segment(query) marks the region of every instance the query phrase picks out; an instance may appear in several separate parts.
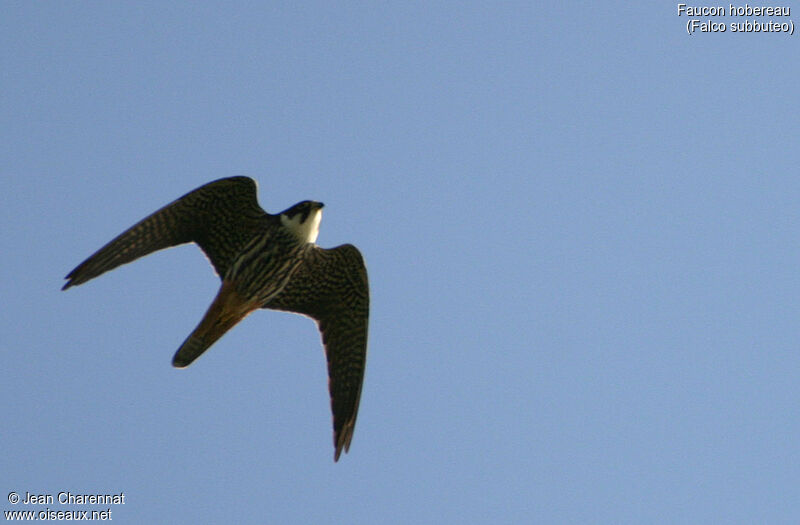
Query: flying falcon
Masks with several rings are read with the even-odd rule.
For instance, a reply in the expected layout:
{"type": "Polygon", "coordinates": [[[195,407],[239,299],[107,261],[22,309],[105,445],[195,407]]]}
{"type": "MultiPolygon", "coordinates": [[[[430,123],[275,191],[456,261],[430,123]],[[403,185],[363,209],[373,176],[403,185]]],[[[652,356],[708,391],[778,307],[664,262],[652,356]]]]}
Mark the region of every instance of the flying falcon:
{"type": "Polygon", "coordinates": [[[239,176],[214,181],[198,188],[157,211],[118,236],[69,273],[63,290],[83,283],[119,266],[158,250],[190,242],[198,243],[222,281],[219,291],[202,320],[173,356],[173,367],[187,367],[224,334],[251,312],[259,308],[289,311],[309,316],[318,323],[327,360],[334,433],[335,461],[349,449],[358,410],[366,359],[369,305],[368,279],[363,259],[357,248],[349,244],[325,250],[316,245],[323,203],[305,200],[276,215],[268,214],[258,205],[256,183],[251,178],[239,176]]]}

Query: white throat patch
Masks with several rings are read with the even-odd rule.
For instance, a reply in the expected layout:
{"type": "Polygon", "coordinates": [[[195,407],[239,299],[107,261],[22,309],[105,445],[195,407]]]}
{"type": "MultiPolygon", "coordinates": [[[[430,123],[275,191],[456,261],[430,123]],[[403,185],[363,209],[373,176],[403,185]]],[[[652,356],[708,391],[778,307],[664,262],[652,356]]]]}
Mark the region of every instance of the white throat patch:
{"type": "Polygon", "coordinates": [[[291,220],[282,214],[280,218],[282,225],[288,229],[303,243],[314,243],[318,236],[322,213],[322,209],[315,209],[307,216],[305,222],[301,222],[301,214],[297,214],[291,220]]]}

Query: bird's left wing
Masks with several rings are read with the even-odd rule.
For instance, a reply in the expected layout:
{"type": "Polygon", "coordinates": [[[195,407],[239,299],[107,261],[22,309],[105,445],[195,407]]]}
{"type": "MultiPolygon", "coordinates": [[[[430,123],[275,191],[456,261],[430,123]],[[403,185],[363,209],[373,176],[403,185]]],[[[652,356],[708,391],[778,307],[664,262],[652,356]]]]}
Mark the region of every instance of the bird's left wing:
{"type": "Polygon", "coordinates": [[[333,249],[323,249],[311,244],[307,249],[304,260],[284,290],[263,307],[305,314],[316,320],[320,330],[328,364],[329,388],[333,417],[335,458],[337,462],[341,452],[349,450],[358,411],[366,361],[369,306],[369,294],[366,268],[360,252],[353,245],[343,245],[333,249]]]}
{"type": "Polygon", "coordinates": [[[254,231],[264,224],[267,215],[258,205],[255,181],[247,177],[239,176],[217,180],[200,187],[158,210],[115,238],[65,276],[68,281],[62,289],[81,284],[121,265],[161,249],[195,241],[207,255],[218,274],[223,277],[233,258],[252,237],[254,231]]]}

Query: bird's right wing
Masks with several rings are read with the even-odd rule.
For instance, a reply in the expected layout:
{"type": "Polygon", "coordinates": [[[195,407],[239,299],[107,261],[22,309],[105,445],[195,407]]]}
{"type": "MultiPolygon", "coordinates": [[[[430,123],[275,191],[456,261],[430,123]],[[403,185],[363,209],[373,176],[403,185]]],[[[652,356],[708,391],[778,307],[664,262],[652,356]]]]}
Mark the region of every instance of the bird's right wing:
{"type": "Polygon", "coordinates": [[[118,236],[70,272],[65,278],[69,280],[62,289],[81,284],[121,265],[161,249],[195,241],[207,255],[219,276],[223,278],[234,257],[266,221],[268,216],[258,205],[256,183],[248,177],[239,176],[214,181],[196,189],[155,212],[118,236]]]}
{"type": "Polygon", "coordinates": [[[263,307],[305,314],[316,320],[320,330],[327,360],[334,433],[335,461],[343,451],[348,451],[352,437],[358,411],[366,361],[369,311],[369,292],[366,268],[359,250],[351,245],[343,245],[333,249],[324,249],[314,246],[308,248],[303,262],[281,293],[263,307]]]}

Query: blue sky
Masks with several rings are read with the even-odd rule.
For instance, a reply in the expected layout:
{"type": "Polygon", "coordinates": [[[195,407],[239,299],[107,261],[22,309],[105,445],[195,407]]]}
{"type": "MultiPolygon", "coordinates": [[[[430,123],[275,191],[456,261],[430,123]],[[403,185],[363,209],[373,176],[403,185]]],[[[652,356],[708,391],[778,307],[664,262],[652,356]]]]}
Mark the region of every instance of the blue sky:
{"type": "Polygon", "coordinates": [[[401,2],[332,5],[327,3],[4,2],[0,26],[0,211],[4,312],[0,319],[4,403],[0,450],[1,510],[43,509],[7,504],[6,493],[126,493],[126,504],[111,509],[117,523],[613,523],[796,523],[800,518],[800,342],[798,85],[796,37],[783,34],[687,34],[676,3],[564,5],[401,2]],[[260,204],[273,213],[307,198],[326,202],[319,245],[356,244],[367,260],[372,296],[369,356],[360,412],[350,453],[334,464],[324,359],[315,325],[306,318],[266,310],[253,313],[185,371],[170,367],[171,355],[201,318],[220,283],[195,245],[160,252],[62,293],[63,276],[98,248],[147,214],[203,183],[233,174],[258,180],[260,204]]]}

